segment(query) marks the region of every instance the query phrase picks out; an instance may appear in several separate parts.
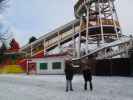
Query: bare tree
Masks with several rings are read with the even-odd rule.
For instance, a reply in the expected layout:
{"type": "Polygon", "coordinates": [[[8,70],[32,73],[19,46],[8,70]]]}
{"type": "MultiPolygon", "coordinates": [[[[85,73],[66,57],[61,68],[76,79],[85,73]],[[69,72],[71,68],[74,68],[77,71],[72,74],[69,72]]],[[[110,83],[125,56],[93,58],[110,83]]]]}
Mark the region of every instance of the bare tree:
{"type": "MultiPolygon", "coordinates": [[[[11,36],[9,36],[9,32],[10,28],[9,27],[5,30],[7,31],[1,32],[0,33],[0,40],[2,43],[3,45],[4,41],[8,40],[11,36]]],[[[9,0],[0,0],[0,15],[1,13],[4,9],[5,8],[7,3],[9,0]]],[[[0,24],[1,23],[0,27],[3,27],[4,26],[2,22],[4,20],[1,20],[0,24]]],[[[1,30],[3,29],[1,28],[0,28],[1,30]]]]}
{"type": "MultiPolygon", "coordinates": [[[[9,0],[0,0],[0,12],[4,10],[4,8],[8,5],[6,5],[9,0]]],[[[7,31],[6,34],[4,34],[0,33],[0,40],[3,40],[4,39],[5,41],[6,37],[5,36],[7,35],[7,31]]]]}
{"type": "MultiPolygon", "coordinates": [[[[0,35],[0,42],[2,42],[2,46],[0,48],[0,65],[4,60],[5,56],[4,53],[6,50],[7,49],[5,43],[3,43],[11,37],[8,35],[9,31],[10,28],[7,28],[5,32],[1,32],[0,35]]],[[[7,5],[6,5],[9,0],[0,0],[0,15],[2,13],[5,7],[7,7],[7,5]]]]}
{"type": "Polygon", "coordinates": [[[10,28],[7,28],[5,32],[0,33],[0,40],[6,40],[10,38],[11,36],[12,35],[8,33],[10,33],[10,28]]]}
{"type": "Polygon", "coordinates": [[[0,0],[0,10],[3,10],[6,6],[6,5],[9,0],[0,0]]]}

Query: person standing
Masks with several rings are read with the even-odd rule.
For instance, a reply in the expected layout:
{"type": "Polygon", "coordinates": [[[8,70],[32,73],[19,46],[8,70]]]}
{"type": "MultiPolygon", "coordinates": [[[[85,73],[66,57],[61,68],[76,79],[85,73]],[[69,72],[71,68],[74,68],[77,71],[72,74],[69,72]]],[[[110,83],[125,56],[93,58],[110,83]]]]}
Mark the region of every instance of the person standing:
{"type": "Polygon", "coordinates": [[[68,92],[70,88],[70,91],[73,91],[72,85],[72,81],[74,73],[73,70],[72,65],[72,61],[66,61],[65,64],[65,69],[66,83],[66,92],[68,92]]]}
{"type": "Polygon", "coordinates": [[[91,92],[93,89],[92,82],[92,78],[91,69],[88,65],[87,62],[84,62],[82,67],[83,67],[82,73],[83,71],[84,84],[84,90],[87,90],[87,82],[89,81],[90,88],[91,92]]]}

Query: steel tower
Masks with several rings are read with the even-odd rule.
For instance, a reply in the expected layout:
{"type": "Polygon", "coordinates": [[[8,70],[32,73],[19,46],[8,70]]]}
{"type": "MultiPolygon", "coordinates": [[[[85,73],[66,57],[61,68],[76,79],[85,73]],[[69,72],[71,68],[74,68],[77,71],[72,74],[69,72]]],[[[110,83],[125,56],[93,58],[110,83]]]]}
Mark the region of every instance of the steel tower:
{"type": "Polygon", "coordinates": [[[81,49],[82,39],[83,35],[85,39],[84,43],[86,46],[85,52],[87,55],[88,51],[88,45],[91,44],[97,44],[97,46],[103,45],[103,44],[112,42],[120,38],[122,33],[121,30],[117,15],[116,10],[114,5],[114,1],[116,0],[78,0],[74,7],[75,17],[80,20],[80,27],[79,34],[77,58],[78,56],[80,59],[81,53],[80,55],[81,49]]]}

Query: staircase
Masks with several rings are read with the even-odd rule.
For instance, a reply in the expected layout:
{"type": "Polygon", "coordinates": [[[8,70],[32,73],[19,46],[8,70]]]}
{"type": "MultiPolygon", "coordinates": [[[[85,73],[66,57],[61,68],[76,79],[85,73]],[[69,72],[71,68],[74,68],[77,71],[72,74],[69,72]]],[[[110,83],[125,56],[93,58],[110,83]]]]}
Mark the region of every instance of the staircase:
{"type": "Polygon", "coordinates": [[[89,53],[85,55],[80,57],[81,58],[73,58],[73,60],[84,59],[82,58],[88,57],[93,55],[96,59],[103,59],[112,58],[118,55],[121,55],[128,52],[129,49],[133,46],[132,43],[132,38],[127,37],[124,36],[120,38],[120,39],[110,43],[107,43],[103,44],[95,49],[90,51],[89,53]],[[106,52],[107,49],[112,49],[110,51],[106,52]]]}

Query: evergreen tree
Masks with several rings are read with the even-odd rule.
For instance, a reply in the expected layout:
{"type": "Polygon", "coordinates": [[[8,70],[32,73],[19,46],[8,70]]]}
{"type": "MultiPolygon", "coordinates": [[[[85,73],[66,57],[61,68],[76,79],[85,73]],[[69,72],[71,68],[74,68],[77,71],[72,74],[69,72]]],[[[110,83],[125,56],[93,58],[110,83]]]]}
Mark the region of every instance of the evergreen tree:
{"type": "Polygon", "coordinates": [[[4,43],[3,43],[0,49],[0,54],[1,54],[5,53],[3,52],[7,50],[7,49],[4,43]]]}
{"type": "Polygon", "coordinates": [[[33,36],[29,39],[29,44],[37,40],[37,38],[33,36]]]}
{"type": "Polygon", "coordinates": [[[1,64],[4,59],[5,58],[4,53],[7,49],[4,43],[3,43],[0,49],[0,62],[1,64]]]}

